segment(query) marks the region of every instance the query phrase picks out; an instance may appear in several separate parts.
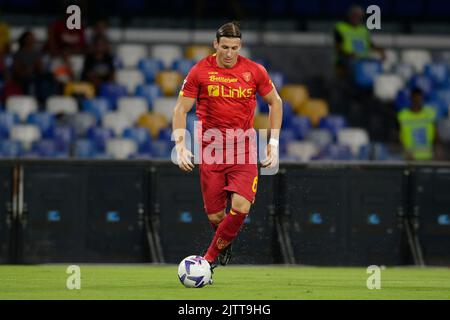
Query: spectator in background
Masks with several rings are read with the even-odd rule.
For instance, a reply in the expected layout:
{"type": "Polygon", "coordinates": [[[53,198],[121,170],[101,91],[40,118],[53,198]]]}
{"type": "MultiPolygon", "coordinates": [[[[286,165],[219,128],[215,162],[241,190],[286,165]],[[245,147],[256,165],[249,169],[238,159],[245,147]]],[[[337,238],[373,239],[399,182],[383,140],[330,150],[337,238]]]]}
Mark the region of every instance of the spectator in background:
{"type": "Polygon", "coordinates": [[[7,74],[6,57],[9,51],[10,37],[10,30],[8,24],[2,21],[1,20],[1,11],[0,14],[0,81],[6,79],[7,77],[6,72],[7,74]]]}
{"type": "Polygon", "coordinates": [[[361,6],[353,6],[349,9],[346,21],[342,21],[337,23],[334,29],[335,53],[336,70],[339,76],[348,76],[349,74],[352,62],[358,59],[363,59],[368,58],[372,50],[377,51],[383,60],[385,56],[384,50],[373,43],[370,37],[369,31],[364,23],[364,12],[361,6]]]}
{"type": "Polygon", "coordinates": [[[411,92],[411,108],[404,109],[399,112],[397,116],[400,128],[400,140],[403,146],[405,154],[405,158],[409,160],[433,160],[433,150],[436,140],[436,113],[434,109],[426,106],[424,106],[423,93],[420,89],[416,88],[411,92]]]}
{"type": "Polygon", "coordinates": [[[72,70],[69,58],[70,56],[70,49],[67,45],[63,45],[60,51],[60,53],[50,56],[49,66],[48,67],[48,71],[59,86],[62,93],[64,85],[73,80],[74,76],[73,70],[72,70]]]}
{"type": "Polygon", "coordinates": [[[12,76],[12,82],[20,86],[21,92],[24,94],[35,94],[35,86],[42,73],[43,67],[40,53],[35,49],[35,38],[32,32],[26,31],[19,37],[19,50],[13,55],[12,76]]]}
{"type": "Polygon", "coordinates": [[[90,45],[93,45],[94,40],[97,38],[102,37],[107,40],[108,44],[110,43],[109,39],[107,29],[108,31],[108,21],[104,18],[99,18],[95,23],[92,29],[91,37],[90,38],[90,45]]]}
{"type": "Polygon", "coordinates": [[[115,72],[113,56],[110,54],[108,41],[104,36],[99,36],[93,39],[92,52],[86,55],[83,68],[82,75],[82,80],[91,82],[97,89],[100,84],[104,82],[110,82],[114,81],[114,72],[115,72]]]}

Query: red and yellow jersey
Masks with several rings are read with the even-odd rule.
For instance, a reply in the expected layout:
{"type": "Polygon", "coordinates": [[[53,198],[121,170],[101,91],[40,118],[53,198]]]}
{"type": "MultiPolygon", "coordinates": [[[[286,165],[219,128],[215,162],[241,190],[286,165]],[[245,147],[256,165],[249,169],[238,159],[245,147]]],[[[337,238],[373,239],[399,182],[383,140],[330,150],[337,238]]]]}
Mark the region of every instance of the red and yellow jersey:
{"type": "Polygon", "coordinates": [[[261,65],[239,55],[236,64],[231,68],[222,68],[217,65],[215,54],[207,57],[201,60],[191,69],[184,82],[180,92],[181,96],[188,97],[196,99],[196,112],[197,116],[202,123],[203,132],[209,129],[218,128],[224,135],[226,129],[243,129],[244,131],[253,127],[253,121],[256,104],[256,93],[262,96],[268,95],[274,87],[265,68],[261,65]]]}

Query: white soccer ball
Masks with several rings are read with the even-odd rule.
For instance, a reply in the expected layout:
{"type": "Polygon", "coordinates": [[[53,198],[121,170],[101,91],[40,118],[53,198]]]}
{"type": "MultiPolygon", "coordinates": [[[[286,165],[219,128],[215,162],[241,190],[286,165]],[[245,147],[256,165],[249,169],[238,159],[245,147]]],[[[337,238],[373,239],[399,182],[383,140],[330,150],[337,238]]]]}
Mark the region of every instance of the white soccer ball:
{"type": "Polygon", "coordinates": [[[178,277],[180,281],[185,287],[192,288],[200,288],[210,283],[211,279],[211,275],[210,264],[204,258],[200,256],[193,255],[187,257],[180,262],[178,269],[178,277]]]}

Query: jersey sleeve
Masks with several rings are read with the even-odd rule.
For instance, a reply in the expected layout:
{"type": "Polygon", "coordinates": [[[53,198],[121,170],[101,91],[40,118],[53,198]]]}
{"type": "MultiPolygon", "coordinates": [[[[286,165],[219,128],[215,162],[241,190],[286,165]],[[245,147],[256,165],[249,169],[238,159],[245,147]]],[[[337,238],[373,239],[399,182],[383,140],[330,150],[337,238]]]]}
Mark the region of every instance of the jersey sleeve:
{"type": "Polygon", "coordinates": [[[185,97],[193,98],[197,98],[199,93],[200,87],[198,79],[198,68],[196,64],[190,71],[184,80],[179,95],[185,97]]]}
{"type": "Polygon", "coordinates": [[[257,67],[256,81],[256,85],[257,93],[262,97],[266,95],[271,92],[274,87],[274,86],[271,80],[267,71],[262,65],[258,64],[257,67]]]}

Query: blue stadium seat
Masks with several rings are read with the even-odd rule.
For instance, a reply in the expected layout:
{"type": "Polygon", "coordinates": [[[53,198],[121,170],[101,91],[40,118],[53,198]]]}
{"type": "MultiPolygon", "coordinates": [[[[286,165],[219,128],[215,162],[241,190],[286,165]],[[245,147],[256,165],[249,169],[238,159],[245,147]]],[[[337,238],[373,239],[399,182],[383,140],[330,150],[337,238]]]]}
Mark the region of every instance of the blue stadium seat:
{"type": "Polygon", "coordinates": [[[55,118],[54,114],[52,114],[44,112],[36,112],[38,113],[33,113],[28,116],[27,123],[37,125],[41,131],[42,135],[44,138],[48,138],[52,136],[53,135],[53,131],[55,124],[55,118]]]}
{"type": "Polygon", "coordinates": [[[75,130],[73,127],[69,126],[59,125],[60,126],[55,126],[53,130],[52,137],[56,144],[57,150],[60,152],[66,152],[70,150],[70,148],[71,144],[75,141],[76,135],[75,130]]]}
{"type": "Polygon", "coordinates": [[[112,129],[108,128],[100,127],[96,127],[88,130],[88,135],[87,133],[88,138],[92,140],[94,144],[96,149],[100,152],[104,152],[105,148],[106,141],[114,137],[114,133],[112,129]]]}
{"type": "Polygon", "coordinates": [[[277,90],[280,91],[282,87],[286,84],[286,79],[285,75],[281,72],[271,71],[269,71],[269,75],[277,90]]]}
{"type": "Polygon", "coordinates": [[[99,92],[99,96],[107,99],[110,101],[111,105],[115,107],[118,98],[123,97],[128,95],[127,87],[123,85],[112,83],[104,83],[100,85],[99,92]]]}
{"type": "Polygon", "coordinates": [[[336,144],[333,144],[326,146],[321,153],[321,154],[318,159],[325,160],[336,160],[341,161],[339,160],[345,161],[354,160],[351,150],[349,146],[336,144]]]}
{"type": "Polygon", "coordinates": [[[319,123],[319,128],[321,128],[328,129],[331,133],[333,135],[333,139],[336,139],[337,132],[341,129],[347,127],[347,123],[346,119],[342,116],[338,115],[331,115],[324,117],[322,117],[319,123]]]}
{"type": "Polygon", "coordinates": [[[138,152],[144,154],[151,153],[152,147],[152,140],[151,136],[149,132],[146,128],[138,127],[131,127],[133,128],[128,128],[124,130],[123,136],[124,138],[128,138],[133,140],[137,143],[138,147],[138,152]]]}
{"type": "Polygon", "coordinates": [[[414,75],[410,80],[409,85],[410,89],[417,88],[421,89],[424,94],[425,98],[428,98],[431,93],[433,89],[433,85],[432,81],[428,76],[422,75],[414,75]]]}
{"type": "Polygon", "coordinates": [[[7,112],[0,112],[0,138],[8,138],[11,127],[20,122],[19,116],[16,114],[11,113],[7,112]]]}
{"type": "Polygon", "coordinates": [[[291,104],[285,101],[283,101],[283,117],[282,119],[283,127],[290,127],[292,124],[292,120],[295,116],[295,114],[291,105],[291,104]]]}
{"type": "Polygon", "coordinates": [[[370,88],[374,85],[374,80],[378,75],[382,73],[382,65],[380,61],[376,60],[359,60],[354,63],[353,69],[354,79],[357,85],[362,88],[370,88]]]}
{"type": "Polygon", "coordinates": [[[424,75],[431,79],[434,87],[439,88],[437,87],[441,87],[447,83],[449,79],[449,68],[447,64],[443,63],[430,63],[432,64],[427,64],[424,69],[424,75]]]}
{"type": "Polygon", "coordinates": [[[173,143],[170,142],[172,141],[162,140],[154,140],[152,144],[152,153],[155,158],[162,158],[167,159],[171,157],[171,152],[173,147],[173,143]]]}
{"type": "Polygon", "coordinates": [[[40,140],[33,143],[31,152],[39,157],[50,158],[52,158],[68,156],[68,149],[66,149],[64,153],[58,150],[57,142],[51,139],[42,139],[44,140],[40,140]]]}
{"type": "Polygon", "coordinates": [[[106,113],[107,113],[113,110],[111,103],[108,99],[104,98],[95,98],[93,99],[86,99],[82,101],[82,110],[85,111],[89,112],[95,115],[97,119],[98,123],[100,123],[100,121],[106,113]]]}
{"type": "Polygon", "coordinates": [[[162,97],[162,93],[161,89],[158,85],[154,84],[141,84],[143,85],[138,85],[136,89],[136,96],[142,97],[146,99],[148,103],[149,107],[153,106],[153,101],[157,98],[162,97]]]}
{"type": "Polygon", "coordinates": [[[23,153],[23,149],[22,144],[18,141],[6,139],[7,140],[0,140],[0,156],[3,157],[8,157],[12,158],[21,157],[23,153]]]}
{"type": "Polygon", "coordinates": [[[176,59],[173,63],[172,65],[172,69],[180,73],[184,76],[185,76],[189,73],[190,69],[194,66],[195,62],[194,60],[186,59],[176,59]]]}
{"type": "Polygon", "coordinates": [[[310,119],[307,117],[300,116],[296,116],[292,118],[291,124],[291,128],[295,135],[295,139],[301,140],[305,139],[305,138],[312,126],[310,119]]]}
{"type": "Polygon", "coordinates": [[[159,130],[158,139],[161,140],[171,141],[171,139],[172,129],[168,127],[166,128],[162,128],[159,130]]]}
{"type": "Polygon", "coordinates": [[[371,144],[366,144],[361,146],[359,149],[357,160],[364,160],[368,161],[370,160],[379,161],[383,161],[388,160],[388,154],[387,147],[382,143],[369,143],[371,144]]]}
{"type": "Polygon", "coordinates": [[[80,158],[95,158],[97,154],[97,152],[95,144],[91,140],[87,139],[80,139],[75,142],[74,147],[74,156],[80,158]]]}
{"type": "Polygon", "coordinates": [[[279,140],[279,149],[280,155],[281,155],[285,156],[287,153],[287,147],[290,142],[295,141],[296,137],[295,131],[290,128],[286,128],[281,130],[279,140]]]}
{"type": "Polygon", "coordinates": [[[446,117],[448,113],[448,105],[443,101],[439,99],[428,99],[425,103],[426,106],[433,108],[436,112],[436,116],[437,120],[439,120],[446,117]]]}
{"type": "Polygon", "coordinates": [[[405,108],[409,108],[411,105],[411,97],[410,99],[411,94],[411,90],[407,89],[409,88],[405,88],[400,90],[399,90],[396,97],[395,102],[396,111],[399,111],[405,108]]]}
{"type": "Polygon", "coordinates": [[[149,84],[154,83],[157,73],[163,70],[164,70],[164,64],[161,60],[153,58],[144,58],[146,59],[141,59],[138,64],[138,69],[143,73],[145,78],[145,82],[149,84]]]}

